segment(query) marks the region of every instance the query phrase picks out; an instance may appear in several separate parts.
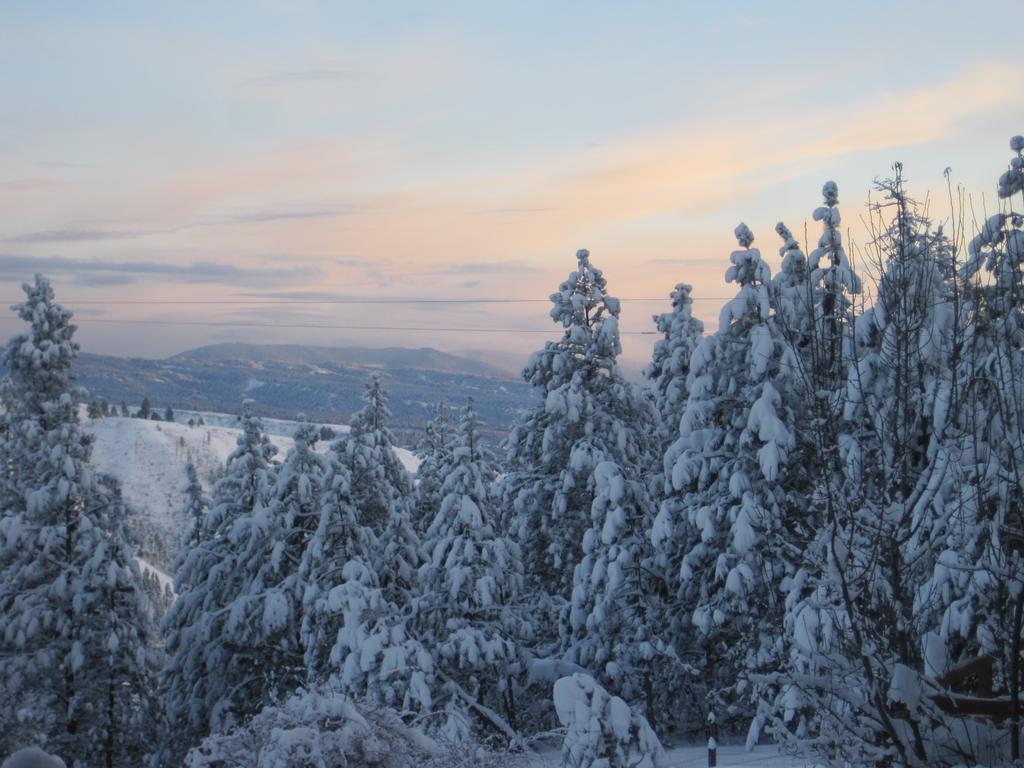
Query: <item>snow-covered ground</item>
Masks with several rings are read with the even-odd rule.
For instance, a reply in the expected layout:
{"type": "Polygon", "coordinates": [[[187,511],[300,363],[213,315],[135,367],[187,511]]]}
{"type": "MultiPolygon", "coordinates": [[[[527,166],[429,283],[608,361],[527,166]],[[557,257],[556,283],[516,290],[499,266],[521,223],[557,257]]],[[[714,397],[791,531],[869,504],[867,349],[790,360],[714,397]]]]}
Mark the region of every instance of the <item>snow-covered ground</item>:
{"type": "MultiPolygon", "coordinates": [[[[742,745],[739,746],[720,746],[717,751],[717,765],[723,768],[809,768],[812,764],[800,759],[780,753],[774,746],[761,746],[748,753],[742,745]]],[[[708,765],[706,746],[687,747],[670,750],[662,768],[703,768],[708,765]]]]}
{"type": "MultiPolygon", "coordinates": [[[[190,426],[186,423],[144,420],[135,418],[109,417],[95,420],[83,419],[87,431],[94,436],[93,464],[97,471],[114,476],[121,482],[125,499],[135,516],[133,530],[145,532],[143,568],[151,568],[163,580],[188,522],[183,516],[186,463],[192,462],[208,491],[236,444],[240,431],[234,416],[203,413],[204,426],[190,426]]],[[[278,447],[278,460],[282,460],[293,442],[291,436],[298,423],[267,419],[267,430],[273,444],[278,447]]],[[[414,473],[419,461],[410,451],[398,448],[398,455],[407,469],[414,473]]],[[[176,418],[186,420],[199,414],[181,411],[176,418]]],[[[327,450],[328,443],[318,443],[318,450],[327,450]]],[[[348,428],[332,425],[337,432],[348,428]]]]}
{"type": "MultiPolygon", "coordinates": [[[[789,755],[781,754],[775,746],[767,745],[757,747],[748,753],[742,745],[735,746],[719,746],[717,753],[717,765],[721,768],[813,768],[814,764],[789,755]]],[[[659,764],[659,768],[704,768],[708,765],[707,758],[707,748],[703,746],[687,746],[667,750],[665,762],[659,764]]],[[[538,756],[524,759],[524,768],[556,768],[562,764],[560,751],[550,751],[538,756]]]]}

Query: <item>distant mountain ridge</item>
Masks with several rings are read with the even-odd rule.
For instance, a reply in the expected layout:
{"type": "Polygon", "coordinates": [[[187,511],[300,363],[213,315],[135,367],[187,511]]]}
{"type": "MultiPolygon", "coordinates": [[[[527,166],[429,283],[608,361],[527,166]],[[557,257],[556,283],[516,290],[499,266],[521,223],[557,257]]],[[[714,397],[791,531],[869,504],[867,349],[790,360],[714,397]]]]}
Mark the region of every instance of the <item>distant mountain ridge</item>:
{"type": "Polygon", "coordinates": [[[155,410],[162,411],[166,407],[237,413],[244,397],[255,399],[257,414],[291,420],[301,413],[318,422],[347,423],[351,414],[362,406],[361,395],[374,370],[380,372],[389,393],[395,428],[406,443],[411,442],[429,419],[438,400],[459,408],[472,396],[493,438],[508,431],[518,414],[535,402],[531,386],[488,364],[431,349],[331,347],[228,343],[203,347],[160,360],[123,358],[82,352],[76,367],[80,384],[88,390],[90,399],[104,399],[118,406],[123,401],[136,409],[144,396],[149,398],[155,410]]]}
{"type": "Polygon", "coordinates": [[[353,346],[335,347],[308,345],[262,344],[227,342],[202,347],[173,356],[167,360],[232,360],[252,362],[274,362],[313,365],[333,364],[378,367],[389,369],[424,370],[448,373],[466,373],[497,378],[510,378],[506,372],[480,361],[443,352],[427,347],[413,349],[400,347],[374,348],[353,346]]]}

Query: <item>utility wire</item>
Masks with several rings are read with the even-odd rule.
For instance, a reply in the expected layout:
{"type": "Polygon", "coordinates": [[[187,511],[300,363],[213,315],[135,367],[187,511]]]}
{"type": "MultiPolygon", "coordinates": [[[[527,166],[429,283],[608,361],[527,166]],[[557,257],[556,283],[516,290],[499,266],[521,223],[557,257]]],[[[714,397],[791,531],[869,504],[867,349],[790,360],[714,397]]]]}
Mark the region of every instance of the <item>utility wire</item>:
{"type": "MultiPolygon", "coordinates": [[[[226,299],[176,299],[154,300],[84,300],[78,301],[62,299],[61,303],[67,306],[82,305],[274,305],[363,305],[418,304],[508,304],[549,303],[550,298],[490,298],[470,299],[448,298],[410,298],[390,297],[380,298],[301,299],[256,299],[248,300],[226,299]]],[[[619,298],[618,301],[624,303],[658,303],[670,301],[669,297],[662,298],[619,298]]],[[[694,301],[725,301],[735,297],[708,297],[690,297],[694,301]]],[[[20,303],[11,300],[10,304],[20,303]]]]}
{"type": "MultiPolygon", "coordinates": [[[[220,321],[121,319],[77,318],[80,324],[147,325],[226,327],[312,329],[380,331],[430,332],[524,334],[550,334],[558,332],[558,327],[548,330],[513,328],[436,327],[367,325],[262,322],[244,321],[220,321]]],[[[662,335],[656,331],[619,331],[620,335],[662,335]]],[[[12,316],[0,316],[0,321],[20,321],[20,318],[12,316]]]]}

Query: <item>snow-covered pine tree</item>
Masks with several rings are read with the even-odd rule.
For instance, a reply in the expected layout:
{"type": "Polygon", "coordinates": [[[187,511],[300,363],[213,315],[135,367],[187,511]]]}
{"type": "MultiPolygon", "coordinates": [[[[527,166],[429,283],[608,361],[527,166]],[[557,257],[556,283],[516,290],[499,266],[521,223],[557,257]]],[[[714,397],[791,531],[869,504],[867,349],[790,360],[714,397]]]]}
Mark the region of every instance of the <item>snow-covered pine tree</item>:
{"type": "Polygon", "coordinates": [[[27,300],[13,308],[30,328],[10,340],[2,357],[7,374],[0,388],[4,407],[2,452],[4,509],[0,522],[0,680],[6,695],[0,697],[0,753],[8,753],[27,744],[44,744],[82,765],[106,763],[103,741],[111,722],[105,719],[110,688],[97,682],[125,672],[118,694],[128,698],[146,696],[145,681],[132,673],[143,670],[145,660],[134,656],[137,639],[146,634],[145,611],[140,611],[138,573],[119,523],[110,525],[109,518],[118,519],[116,495],[95,477],[89,466],[90,440],[79,426],[80,391],[74,386],[71,368],[78,351],[70,312],[55,303],[53,290],[45,278],[37,274],[33,284],[24,286],[27,300]],[[123,599],[111,613],[106,600],[123,588],[123,599]]]}
{"type": "Polygon", "coordinates": [[[799,570],[787,586],[785,626],[789,641],[789,659],[776,705],[774,734],[828,761],[893,761],[905,765],[947,765],[944,717],[922,682],[926,657],[937,658],[929,630],[936,613],[919,592],[940,560],[949,533],[951,488],[959,484],[955,447],[956,378],[958,338],[957,285],[953,279],[953,247],[907,199],[898,164],[896,178],[878,183],[884,201],[873,209],[882,222],[874,244],[881,268],[876,304],[855,323],[857,359],[851,366],[844,395],[844,419],[819,453],[814,505],[825,514],[817,536],[806,546],[799,570]]]}
{"type": "MultiPolygon", "coordinates": [[[[930,576],[916,591],[913,610],[918,621],[923,667],[914,669],[934,691],[936,679],[954,670],[989,667],[993,699],[1019,700],[1022,684],[1021,652],[1024,597],[1016,585],[1024,583],[1024,567],[1019,552],[1024,520],[1024,357],[1024,276],[1021,266],[1024,255],[1024,199],[1024,137],[1010,139],[1015,155],[997,187],[1003,210],[988,218],[968,245],[961,275],[967,281],[959,314],[965,339],[954,334],[951,366],[954,372],[945,433],[934,464],[948,456],[941,466],[940,481],[932,484],[943,514],[931,516],[924,536],[916,535],[909,542],[933,541],[930,576]]],[[[944,711],[931,722],[951,721],[933,729],[928,738],[981,763],[989,753],[1009,761],[1019,759],[1021,711],[1011,707],[1006,719],[965,732],[953,713],[944,711]]],[[[964,711],[971,691],[943,690],[947,710],[964,711]]]]}
{"type": "MultiPolygon", "coordinates": [[[[185,489],[186,501],[182,515],[189,521],[189,526],[179,554],[179,558],[187,554],[189,546],[194,546],[199,543],[203,535],[205,515],[210,506],[210,501],[205,492],[200,481],[194,464],[190,462],[186,466],[186,473],[187,483],[185,489]]],[[[176,561],[174,567],[175,572],[180,568],[181,563],[176,561]]]]}
{"type": "Polygon", "coordinates": [[[389,426],[391,416],[380,375],[375,372],[366,387],[364,398],[365,406],[351,417],[349,433],[341,437],[337,444],[339,453],[350,474],[350,490],[363,524],[369,526],[377,535],[383,531],[395,507],[404,506],[408,517],[408,508],[412,501],[412,480],[394,450],[395,442],[389,426]]]}
{"type": "MultiPolygon", "coordinates": [[[[814,210],[814,218],[822,222],[823,231],[813,257],[816,267],[811,269],[792,232],[780,221],[775,228],[783,242],[781,270],[772,281],[771,300],[776,324],[787,342],[780,364],[780,376],[788,385],[791,401],[801,404],[793,410],[792,432],[795,438],[792,465],[803,468],[787,486],[793,504],[809,513],[803,525],[788,527],[780,537],[791,553],[806,552],[826,519],[820,512],[824,506],[817,494],[819,478],[831,476],[838,461],[838,435],[846,398],[848,367],[856,362],[853,355],[854,295],[861,292],[861,281],[848,264],[839,231],[838,191],[834,181],[823,185],[825,204],[814,210]]],[[[754,744],[768,715],[789,689],[780,688],[776,677],[760,674],[755,697],[760,700],[757,714],[747,737],[754,744]]],[[[803,571],[798,569],[796,580],[782,582],[792,601],[803,587],[803,571]]],[[[782,633],[783,644],[793,642],[789,633],[782,633]]]]}
{"type": "Polygon", "coordinates": [[[424,548],[428,560],[421,569],[415,606],[417,634],[434,655],[440,692],[434,704],[445,707],[444,731],[453,739],[463,738],[472,719],[483,718],[498,726],[492,712],[503,711],[505,723],[517,721],[512,674],[520,655],[516,639],[522,632],[522,619],[513,612],[522,586],[523,571],[518,545],[498,530],[490,492],[495,470],[480,439],[475,409],[471,400],[461,415],[458,443],[453,451],[452,465],[442,487],[443,500],[425,535],[424,548]]]}
{"type": "Polygon", "coordinates": [[[430,711],[433,664],[432,658],[407,630],[409,606],[396,605],[387,598],[399,590],[385,588],[378,570],[384,553],[380,542],[369,527],[361,523],[351,490],[351,476],[345,460],[343,440],[332,446],[317,526],[306,548],[299,569],[298,583],[303,587],[302,641],[304,645],[307,675],[311,685],[329,681],[333,688],[357,698],[404,712],[430,711]]]}
{"type": "MultiPolygon", "coordinates": [[[[812,360],[815,323],[815,310],[810,271],[807,260],[791,231],[783,222],[777,222],[775,230],[784,243],[779,250],[781,261],[780,269],[771,282],[771,303],[775,311],[776,323],[788,339],[789,345],[799,356],[801,363],[812,360]]],[[[801,370],[797,375],[804,375],[801,370]]]]}
{"type": "Polygon", "coordinates": [[[672,697],[682,692],[680,677],[683,671],[675,652],[663,634],[671,625],[666,590],[668,580],[656,560],[650,536],[654,507],[644,483],[636,471],[605,460],[594,471],[595,497],[591,511],[592,525],[583,536],[583,558],[576,568],[570,615],[564,641],[567,659],[594,673],[627,701],[638,703],[650,721],[667,712],[673,724],[678,724],[677,702],[672,697]]]}
{"type": "MultiPolygon", "coordinates": [[[[991,653],[1002,672],[996,686],[1013,700],[1019,699],[1024,685],[1021,651],[1024,627],[1024,561],[1020,556],[1021,533],[1024,529],[1024,266],[1024,136],[1014,136],[1009,143],[1014,155],[996,190],[1003,209],[989,218],[969,245],[964,277],[972,280],[983,274],[988,278],[973,286],[969,295],[973,319],[967,354],[971,380],[963,390],[964,433],[970,436],[969,449],[965,451],[964,507],[973,514],[964,514],[962,539],[940,558],[931,587],[942,592],[948,607],[943,614],[941,628],[949,646],[958,638],[964,646],[958,658],[949,652],[952,664],[991,653]]],[[[1007,720],[1011,759],[1018,759],[1022,713],[1018,707],[1007,720]]]]}
{"type": "Polygon", "coordinates": [[[678,423],[688,395],[687,382],[691,356],[703,337],[704,329],[703,323],[692,315],[691,285],[678,283],[671,294],[672,311],[653,316],[657,330],[665,336],[655,343],[651,363],[644,369],[644,375],[652,387],[660,416],[659,432],[663,446],[674,440],[678,432],[678,423]]]}
{"type": "Polygon", "coordinates": [[[227,609],[228,618],[223,628],[222,642],[237,656],[243,654],[249,682],[245,685],[247,711],[254,712],[271,702],[288,695],[306,681],[307,676],[301,634],[304,588],[299,571],[305,551],[319,524],[321,503],[329,460],[315,450],[320,427],[302,421],[294,434],[293,446],[274,474],[266,505],[260,504],[236,522],[232,532],[236,540],[236,576],[241,585],[237,595],[227,609]]]}
{"type": "Polygon", "coordinates": [[[571,594],[573,572],[582,555],[582,536],[590,524],[590,512],[594,497],[593,470],[603,461],[614,461],[618,466],[641,468],[653,465],[655,417],[651,403],[623,378],[616,362],[621,349],[618,325],[620,302],[606,293],[607,284],[602,272],[591,264],[588,250],[577,252],[577,267],[551,296],[550,317],[564,329],[561,340],[548,343],[531,357],[523,376],[535,388],[540,402],[514,427],[507,442],[509,469],[501,484],[502,506],[511,517],[512,535],[522,544],[525,569],[534,591],[567,601],[571,594]]]}
{"type": "Polygon", "coordinates": [[[151,750],[156,730],[156,704],[153,698],[153,685],[160,660],[152,647],[155,628],[152,622],[153,611],[142,589],[142,576],[125,534],[124,523],[126,511],[118,481],[110,476],[98,477],[97,521],[106,535],[105,540],[91,555],[83,567],[80,590],[82,594],[76,609],[83,611],[82,645],[102,649],[81,671],[80,685],[89,690],[91,706],[84,710],[83,731],[90,736],[91,753],[90,764],[127,768],[140,765],[151,750]]]}
{"type": "Polygon", "coordinates": [[[665,755],[661,743],[644,717],[634,713],[625,701],[608,693],[590,676],[578,673],[568,677],[560,678],[555,684],[553,694],[555,708],[559,719],[566,731],[562,748],[562,764],[567,768],[657,768],[664,763],[665,755]]]}
{"type": "Polygon", "coordinates": [[[420,543],[412,522],[412,515],[415,501],[413,480],[395,451],[395,439],[389,427],[391,415],[380,375],[374,372],[364,394],[365,407],[352,416],[349,433],[334,443],[332,453],[348,472],[349,492],[358,512],[358,519],[372,534],[374,543],[368,563],[375,577],[375,587],[383,589],[383,599],[396,610],[405,610],[420,561],[420,543]]]}
{"type": "Polygon", "coordinates": [[[665,454],[665,498],[651,531],[663,565],[676,570],[679,606],[690,617],[675,628],[677,649],[702,675],[698,682],[713,696],[736,702],[736,685],[742,670],[769,665],[776,651],[782,611],[776,594],[784,576],[793,572],[793,554],[782,544],[781,535],[794,536],[807,525],[802,510],[790,493],[795,484],[791,464],[794,445],[792,395],[782,362],[787,352],[787,343],[770,311],[770,273],[758,250],[750,247],[754,237],[743,223],[735,229],[741,249],[733,252],[725,280],[739,285],[738,295],[722,308],[718,332],[704,339],[691,358],[688,401],[680,423],[679,437],[665,454]]]}
{"type": "Polygon", "coordinates": [[[416,501],[414,521],[417,530],[423,531],[428,527],[442,499],[441,491],[446,469],[449,465],[456,437],[455,425],[449,405],[443,401],[437,403],[433,417],[427,422],[423,436],[416,447],[416,455],[421,460],[416,472],[416,501]]]}
{"type": "Polygon", "coordinates": [[[161,748],[165,762],[173,763],[207,733],[224,730],[254,711],[250,686],[262,687],[264,671],[253,674],[252,666],[259,663],[258,656],[234,645],[225,631],[230,607],[247,586],[247,575],[252,572],[240,561],[259,521],[270,521],[266,509],[274,471],[272,459],[277,450],[263,431],[262,423],[253,413],[251,400],[243,403],[243,428],[234,450],[227,460],[225,473],[214,486],[210,508],[203,517],[202,535],[182,553],[175,579],[178,598],[164,618],[162,628],[169,660],[161,675],[159,694],[168,723],[173,723],[161,748]]]}
{"type": "Polygon", "coordinates": [[[813,219],[822,222],[823,228],[817,247],[811,254],[809,262],[815,305],[815,320],[818,326],[814,351],[817,376],[835,378],[844,375],[852,352],[849,348],[852,338],[849,323],[852,318],[852,296],[862,292],[861,281],[852,268],[842,245],[841,220],[839,209],[838,187],[834,181],[828,181],[822,186],[823,205],[814,210],[813,219]]]}

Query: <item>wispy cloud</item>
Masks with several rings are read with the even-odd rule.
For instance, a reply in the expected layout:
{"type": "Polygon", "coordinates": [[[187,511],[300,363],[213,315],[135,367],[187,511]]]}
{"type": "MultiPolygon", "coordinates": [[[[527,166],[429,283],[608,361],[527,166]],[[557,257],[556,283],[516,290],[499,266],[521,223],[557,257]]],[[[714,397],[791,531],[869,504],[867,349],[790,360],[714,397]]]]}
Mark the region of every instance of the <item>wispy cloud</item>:
{"type": "Polygon", "coordinates": [[[542,272],[537,268],[520,262],[510,261],[497,262],[455,263],[432,269],[413,273],[417,275],[433,275],[438,276],[445,275],[462,276],[510,274],[527,272],[531,273],[542,272]]]}
{"type": "Polygon", "coordinates": [[[58,179],[47,177],[29,177],[0,181],[0,189],[4,189],[18,192],[29,191],[51,188],[61,183],[58,179]]]}
{"type": "Polygon", "coordinates": [[[310,281],[320,276],[320,269],[307,266],[296,266],[285,269],[270,269],[207,261],[194,261],[187,264],[134,260],[95,260],[75,259],[58,256],[46,257],[0,254],[0,280],[10,281],[27,279],[34,272],[71,277],[78,285],[97,286],[124,285],[156,278],[184,283],[246,285],[257,286],[310,281]]]}
{"type": "Polygon", "coordinates": [[[483,214],[520,215],[540,214],[553,212],[557,210],[554,206],[539,206],[537,207],[502,207],[481,209],[476,213],[483,214]]]}
{"type": "Polygon", "coordinates": [[[298,83],[315,83],[332,84],[348,82],[365,76],[365,72],[352,68],[312,68],[299,70],[281,71],[248,78],[241,83],[246,86],[257,87],[277,86],[298,83]]]}
{"type": "Polygon", "coordinates": [[[18,234],[0,239],[0,242],[32,244],[39,243],[60,243],[83,242],[132,239],[174,232],[178,228],[158,229],[120,230],[77,227],[65,227],[56,229],[42,230],[18,234]]]}
{"type": "Polygon", "coordinates": [[[225,226],[260,224],[294,220],[327,218],[343,215],[344,211],[338,208],[325,209],[295,210],[266,210],[205,216],[195,221],[169,227],[131,228],[121,229],[74,226],[16,234],[5,238],[0,238],[0,242],[32,244],[39,243],[61,243],[126,240],[171,234],[191,229],[225,226]]]}
{"type": "Polygon", "coordinates": [[[328,218],[343,215],[344,211],[337,208],[331,209],[313,210],[281,211],[271,210],[225,215],[221,217],[214,217],[209,221],[197,223],[193,226],[215,226],[225,224],[252,224],[281,221],[323,218],[328,218]]]}
{"type": "Polygon", "coordinates": [[[717,267],[724,263],[722,257],[717,257],[699,257],[689,258],[685,257],[675,258],[658,258],[646,259],[645,263],[657,266],[677,266],[700,267],[717,267]]]}

